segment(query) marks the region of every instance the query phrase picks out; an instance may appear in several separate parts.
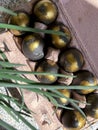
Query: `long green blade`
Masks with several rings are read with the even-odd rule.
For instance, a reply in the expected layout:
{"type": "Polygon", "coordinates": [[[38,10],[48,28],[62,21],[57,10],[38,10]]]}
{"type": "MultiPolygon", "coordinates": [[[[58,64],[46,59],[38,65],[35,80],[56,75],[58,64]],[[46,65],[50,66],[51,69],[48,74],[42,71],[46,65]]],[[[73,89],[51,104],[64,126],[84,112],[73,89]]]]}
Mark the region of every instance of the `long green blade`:
{"type": "Polygon", "coordinates": [[[4,61],[7,61],[7,58],[5,54],[3,54],[5,53],[0,50],[0,54],[4,61]]]}
{"type": "Polygon", "coordinates": [[[12,68],[10,67],[14,67],[25,66],[21,64],[10,63],[7,61],[0,61],[0,65],[3,67],[12,68]]]}
{"type": "MultiPolygon", "coordinates": [[[[87,119],[86,115],[85,114],[81,109],[82,108],[78,108],[80,107],[75,103],[69,99],[68,98],[69,101],[74,107],[75,108],[82,114],[85,119],[87,119]]],[[[66,97],[59,92],[60,91],[54,90],[52,91],[61,96],[63,96],[66,97]]]]}
{"type": "MultiPolygon", "coordinates": [[[[59,104],[55,98],[54,98],[52,94],[51,96],[51,93],[38,89],[31,89],[32,91],[42,95],[46,97],[57,107],[59,107],[67,109],[74,110],[70,107],[69,107],[59,104]]],[[[59,97],[60,99],[60,96],[59,97]]]]}
{"type": "Polygon", "coordinates": [[[22,84],[22,82],[27,83],[34,83],[33,80],[30,80],[26,78],[20,77],[22,76],[15,75],[11,74],[13,75],[9,74],[1,74],[0,77],[0,79],[4,79],[7,80],[5,79],[9,80],[20,81],[22,84]]]}
{"type": "Polygon", "coordinates": [[[41,88],[49,90],[63,89],[72,89],[77,90],[86,89],[84,90],[91,89],[98,89],[98,86],[69,86],[55,85],[48,85],[37,83],[28,84],[24,84],[10,83],[0,82],[0,87],[4,86],[5,87],[9,87],[13,88],[14,87],[26,89],[38,88],[41,89],[41,88]]]}
{"type": "Polygon", "coordinates": [[[30,112],[34,113],[26,107],[21,105],[18,101],[20,99],[17,99],[13,97],[8,96],[4,94],[0,93],[0,98],[2,99],[6,99],[11,101],[21,108],[22,106],[22,109],[26,111],[30,112]]]}
{"type": "Polygon", "coordinates": [[[18,101],[18,99],[13,97],[11,97],[7,95],[0,93],[0,99],[2,97],[3,98],[7,98],[8,100],[15,101],[15,100],[18,101]]]}
{"type": "Polygon", "coordinates": [[[0,118],[0,126],[1,126],[7,129],[8,130],[18,130],[16,129],[2,120],[0,118]]]}
{"type": "Polygon", "coordinates": [[[5,104],[1,105],[0,103],[0,105],[3,109],[4,110],[16,121],[19,122],[19,121],[16,115],[11,111],[9,107],[4,105],[5,104]]]}
{"type": "Polygon", "coordinates": [[[4,12],[8,14],[16,16],[18,14],[9,9],[3,8],[5,7],[0,6],[0,12],[4,12]]]}
{"type": "MultiPolygon", "coordinates": [[[[63,95],[62,96],[55,93],[46,91],[39,89],[34,88],[32,89],[28,89],[31,91],[36,92],[36,93],[45,95],[46,94],[50,95],[52,97],[57,98],[61,98],[61,97],[66,99],[70,99],[72,101],[76,103],[80,103],[80,101],[70,98],[68,98],[63,95]]],[[[87,103],[81,101],[81,103],[82,103],[86,104],[91,105],[87,103]]]]}
{"type": "Polygon", "coordinates": [[[24,99],[23,91],[20,89],[19,90],[21,94],[22,102],[21,100],[22,104],[21,102],[20,113],[23,109],[25,104],[24,99]]]}
{"type": "MultiPolygon", "coordinates": [[[[32,130],[38,130],[33,126],[23,117],[16,111],[12,108],[10,106],[9,109],[11,111],[16,115],[17,115],[18,119],[19,119],[24,123],[32,130]]],[[[5,102],[6,104],[6,101],[5,102]]]]}
{"type": "Polygon", "coordinates": [[[40,75],[51,75],[49,74],[59,77],[65,77],[63,78],[74,77],[75,78],[77,76],[69,76],[62,74],[48,73],[47,71],[46,73],[42,72],[37,72],[31,71],[33,72],[29,71],[20,71],[8,69],[2,69],[1,68],[0,73],[4,73],[15,74],[27,74],[40,75]]]}
{"type": "Polygon", "coordinates": [[[4,28],[17,30],[29,32],[41,33],[39,32],[49,34],[54,34],[64,36],[66,35],[62,32],[58,31],[46,30],[35,28],[28,27],[24,27],[20,26],[7,24],[1,23],[0,24],[0,28],[4,28]]]}
{"type": "Polygon", "coordinates": [[[32,129],[30,130],[38,130],[33,126],[23,117],[13,109],[11,110],[17,115],[19,119],[23,122],[30,128],[32,129]]]}
{"type": "MultiPolygon", "coordinates": [[[[57,98],[61,98],[61,97],[66,99],[69,100],[69,99],[74,102],[76,103],[80,103],[80,102],[80,101],[70,98],[68,98],[62,94],[62,96],[52,92],[49,92],[45,91],[45,93],[46,93],[53,97],[57,98]]],[[[81,100],[81,103],[89,105],[91,104],[86,103],[82,101],[81,100]]],[[[32,91],[36,92],[33,88],[32,91]]]]}
{"type": "Polygon", "coordinates": [[[56,107],[60,107],[66,109],[73,110],[73,108],[59,104],[58,103],[55,99],[56,98],[54,98],[48,94],[45,94],[45,96],[49,98],[52,104],[53,103],[56,107]]]}

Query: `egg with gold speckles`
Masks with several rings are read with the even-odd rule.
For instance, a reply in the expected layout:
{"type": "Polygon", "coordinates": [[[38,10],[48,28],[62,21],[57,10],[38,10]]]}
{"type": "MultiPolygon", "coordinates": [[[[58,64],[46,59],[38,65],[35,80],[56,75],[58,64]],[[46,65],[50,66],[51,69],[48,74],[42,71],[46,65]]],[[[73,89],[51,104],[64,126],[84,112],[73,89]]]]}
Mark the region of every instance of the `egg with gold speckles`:
{"type": "Polygon", "coordinates": [[[39,72],[50,73],[46,75],[37,75],[38,80],[42,83],[49,84],[50,84],[54,83],[57,79],[58,78],[54,75],[52,74],[57,74],[59,69],[58,65],[53,61],[49,60],[45,60],[43,61],[37,65],[36,70],[34,71],[39,72]]]}
{"type": "MultiPolygon", "coordinates": [[[[29,16],[26,12],[20,11],[15,12],[18,14],[14,16],[12,16],[10,17],[9,22],[10,24],[19,26],[24,27],[25,27],[29,26],[30,22],[30,20],[29,16]]],[[[26,32],[18,30],[12,29],[10,29],[10,32],[16,36],[20,36],[26,32]]]]}
{"type": "Polygon", "coordinates": [[[93,93],[89,94],[86,98],[87,103],[88,103],[85,108],[84,110],[87,116],[90,116],[96,119],[98,119],[98,93],[93,93]]]}
{"type": "Polygon", "coordinates": [[[37,34],[31,34],[26,36],[25,36],[22,43],[22,50],[24,55],[29,59],[33,61],[37,61],[43,58],[44,56],[44,42],[42,38],[37,34]]]}
{"type": "Polygon", "coordinates": [[[75,110],[68,110],[64,109],[61,115],[61,122],[66,130],[80,130],[83,126],[84,128],[84,126],[86,123],[86,119],[84,117],[79,111],[75,110]]]}
{"type": "MultiPolygon", "coordinates": [[[[70,98],[71,94],[71,91],[66,89],[60,89],[58,90],[63,96],[68,97],[66,98],[62,98],[64,97],[57,98],[58,103],[60,104],[67,105],[68,103],[68,99],[67,98],[70,98]]],[[[59,85],[58,84],[58,86],[59,86],[59,85]]]]}
{"type": "Polygon", "coordinates": [[[51,42],[53,46],[58,49],[64,49],[70,44],[72,37],[71,33],[68,27],[66,26],[62,23],[55,23],[48,28],[49,29],[55,31],[59,31],[64,33],[64,36],[54,34],[50,34],[46,36],[50,39],[50,41],[49,45],[51,42]]]}
{"type": "Polygon", "coordinates": [[[62,53],[61,54],[59,59],[59,63],[62,68],[67,72],[75,72],[81,69],[84,63],[84,59],[82,54],[79,50],[74,48],[71,48],[67,50],[62,53]]]}
{"type": "MultiPolygon", "coordinates": [[[[76,78],[74,78],[72,84],[74,85],[78,85],[79,88],[79,85],[84,87],[85,88],[86,86],[90,86],[88,87],[92,86],[90,87],[96,86],[98,82],[96,77],[89,71],[85,70],[82,70],[76,73],[76,78]]],[[[78,93],[83,94],[88,94],[94,91],[96,89],[90,88],[92,89],[88,88],[90,89],[86,89],[77,90],[78,93]]]]}
{"type": "Polygon", "coordinates": [[[33,12],[37,19],[41,22],[45,24],[49,24],[53,22],[54,22],[57,17],[58,13],[58,9],[55,3],[50,0],[41,0],[36,3],[35,4],[34,9],[33,7],[33,12]]]}

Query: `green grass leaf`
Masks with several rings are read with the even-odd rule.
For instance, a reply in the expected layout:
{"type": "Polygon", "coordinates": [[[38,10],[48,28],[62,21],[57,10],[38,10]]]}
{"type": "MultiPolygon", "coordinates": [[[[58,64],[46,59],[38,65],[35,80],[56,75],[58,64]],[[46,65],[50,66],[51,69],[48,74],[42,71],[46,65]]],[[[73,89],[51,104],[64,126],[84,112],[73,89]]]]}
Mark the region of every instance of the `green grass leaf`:
{"type": "MultiPolygon", "coordinates": [[[[85,114],[78,105],[68,98],[67,100],[71,103],[73,107],[79,111],[83,116],[86,120],[87,118],[85,114]]],[[[55,90],[53,90],[53,92],[61,96],[62,97],[66,97],[59,92],[60,91],[55,90]]]]}
{"type": "Polygon", "coordinates": [[[28,78],[23,78],[22,76],[11,74],[1,74],[0,77],[0,79],[9,80],[20,81],[22,84],[22,82],[27,83],[34,83],[34,81],[32,80],[26,79],[28,78]]]}
{"type": "Polygon", "coordinates": [[[64,95],[60,95],[52,92],[50,91],[46,91],[34,88],[32,89],[28,89],[31,91],[38,93],[38,94],[49,95],[52,97],[57,98],[61,98],[62,97],[63,98],[72,100],[73,102],[80,103],[80,101],[79,101],[65,97],[64,95]]]}
{"type": "Polygon", "coordinates": [[[48,99],[49,97],[49,99],[51,102],[52,103],[57,107],[63,108],[66,109],[73,110],[73,108],[59,104],[56,100],[56,99],[51,96],[48,94],[44,93],[44,94],[48,99]]]}
{"type": "Polygon", "coordinates": [[[19,89],[21,95],[22,101],[20,108],[20,113],[23,109],[25,104],[24,100],[24,96],[22,91],[23,90],[19,89]]]}
{"type": "Polygon", "coordinates": [[[5,7],[0,6],[0,12],[4,12],[11,15],[16,16],[18,14],[9,9],[3,8],[5,7]]]}
{"type": "Polygon", "coordinates": [[[63,89],[71,89],[78,90],[85,89],[83,90],[92,89],[98,89],[98,86],[69,86],[55,85],[47,85],[39,83],[25,84],[11,83],[13,82],[7,83],[2,81],[1,83],[0,81],[0,87],[4,86],[2,87],[7,87],[14,88],[12,87],[27,89],[37,88],[42,89],[52,90],[63,89]]]}
{"type": "Polygon", "coordinates": [[[0,61],[0,65],[3,67],[11,68],[12,67],[16,67],[23,66],[25,65],[19,64],[11,63],[7,61],[0,61]]]}
{"type": "Polygon", "coordinates": [[[16,101],[18,101],[18,99],[4,94],[0,93],[0,98],[10,100],[13,102],[16,101]]]}
{"type": "MultiPolygon", "coordinates": [[[[61,97],[66,99],[69,100],[69,99],[74,102],[76,103],[80,103],[80,101],[70,98],[67,97],[61,94],[61,95],[51,92],[44,91],[46,92],[44,93],[47,93],[53,97],[57,98],[61,98],[61,97]]],[[[91,104],[86,103],[81,101],[81,103],[83,103],[89,105],[91,104]]],[[[32,90],[34,90],[33,88],[32,90]]],[[[35,90],[35,92],[36,92],[36,91],[35,90]]]]}
{"type": "Polygon", "coordinates": [[[55,94],[53,94],[57,96],[52,96],[54,95],[50,92],[44,91],[45,90],[35,89],[28,89],[31,91],[36,92],[36,93],[41,95],[47,98],[57,107],[61,107],[61,108],[73,110],[71,107],[69,107],[59,104],[55,98],[53,97],[59,97],[60,99],[61,96],[55,94]]]}
{"type": "Polygon", "coordinates": [[[11,111],[10,107],[3,105],[5,104],[0,104],[0,107],[2,107],[4,111],[5,110],[15,121],[19,122],[18,117],[17,119],[17,115],[16,115],[11,111]]]}
{"type": "Polygon", "coordinates": [[[4,61],[8,61],[6,55],[4,54],[5,53],[0,50],[0,54],[4,61]]]}
{"type": "Polygon", "coordinates": [[[19,119],[23,122],[30,128],[32,129],[30,130],[38,130],[33,126],[23,117],[17,112],[13,109],[11,110],[17,115],[19,119]]]}
{"type": "Polygon", "coordinates": [[[0,23],[0,28],[4,28],[9,29],[18,30],[28,32],[40,33],[53,34],[64,36],[65,36],[65,33],[59,31],[47,30],[35,28],[28,27],[24,27],[15,25],[8,24],[0,23]]]}
{"type": "MultiPolygon", "coordinates": [[[[5,100],[6,99],[14,103],[20,108],[22,107],[23,110],[30,113],[35,113],[33,112],[26,107],[27,106],[23,106],[21,105],[23,104],[19,103],[19,99],[13,97],[0,93],[0,99],[5,100]]],[[[20,111],[19,110],[19,112],[20,112],[20,111]]]]}
{"type": "Polygon", "coordinates": [[[51,74],[58,77],[62,77],[67,78],[71,77],[75,78],[77,76],[72,75],[74,76],[69,76],[62,74],[48,73],[44,72],[40,72],[28,71],[22,71],[9,69],[2,69],[1,68],[0,73],[4,73],[15,74],[29,74],[33,75],[31,74],[36,75],[47,75],[51,74]]]}
{"type": "Polygon", "coordinates": [[[0,126],[1,126],[7,129],[8,130],[18,130],[16,129],[4,121],[0,119],[0,126]]]}
{"type": "MultiPolygon", "coordinates": [[[[19,120],[21,120],[24,124],[25,122],[25,126],[26,125],[32,130],[36,130],[36,128],[29,123],[24,117],[20,115],[21,114],[14,109],[15,108],[9,107],[9,110],[15,114],[19,120]]],[[[4,102],[5,104],[9,104],[5,101],[4,102]]],[[[1,106],[1,105],[0,104],[0,106],[1,106]]],[[[3,105],[3,107],[4,107],[4,106],[3,105]]]]}

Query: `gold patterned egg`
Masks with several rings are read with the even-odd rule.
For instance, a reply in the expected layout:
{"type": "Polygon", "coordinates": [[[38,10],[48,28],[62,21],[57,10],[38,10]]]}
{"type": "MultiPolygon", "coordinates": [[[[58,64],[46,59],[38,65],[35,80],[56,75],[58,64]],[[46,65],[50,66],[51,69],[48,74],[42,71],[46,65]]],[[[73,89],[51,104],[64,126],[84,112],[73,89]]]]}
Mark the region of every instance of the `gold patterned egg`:
{"type": "Polygon", "coordinates": [[[53,46],[58,49],[63,49],[68,46],[71,41],[72,38],[71,33],[68,27],[61,23],[55,23],[48,28],[51,30],[56,31],[60,31],[64,33],[66,35],[64,36],[54,34],[50,34],[46,36],[49,38],[49,43],[50,41],[49,45],[51,42],[53,46]]]}
{"type": "MultiPolygon", "coordinates": [[[[9,22],[10,24],[20,26],[25,27],[29,26],[30,20],[29,16],[26,12],[20,11],[15,13],[17,13],[17,15],[13,16],[10,17],[9,22]]],[[[23,34],[24,34],[24,32],[19,30],[11,29],[10,28],[10,32],[14,34],[15,36],[19,36],[23,34]]]]}
{"type": "Polygon", "coordinates": [[[34,9],[33,7],[33,12],[37,19],[41,22],[46,24],[50,24],[50,23],[54,22],[54,21],[56,18],[58,14],[58,10],[57,6],[54,4],[55,3],[50,0],[41,0],[36,3],[35,4],[34,9]]]}
{"type": "MultiPolygon", "coordinates": [[[[97,85],[97,80],[95,76],[90,72],[86,70],[82,70],[76,73],[76,78],[73,79],[73,83],[71,84],[76,85],[78,85],[79,88],[79,85],[84,87],[85,88],[87,86],[91,86],[92,87],[97,85]]],[[[78,93],[83,94],[88,94],[94,91],[94,89],[90,88],[92,89],[87,89],[77,90],[78,93]]]]}
{"type": "Polygon", "coordinates": [[[37,75],[38,80],[42,83],[49,84],[50,84],[54,83],[57,79],[58,78],[54,75],[52,74],[57,74],[58,72],[59,67],[57,65],[54,61],[49,60],[45,60],[43,61],[37,65],[36,70],[36,72],[40,72],[49,73],[48,75],[37,75]]]}
{"type": "Polygon", "coordinates": [[[44,56],[44,42],[42,38],[37,34],[32,34],[25,36],[22,43],[22,50],[25,56],[31,60],[36,61],[42,59],[44,56]]]}
{"type": "Polygon", "coordinates": [[[62,90],[58,90],[63,96],[67,97],[67,98],[63,98],[63,97],[57,99],[58,103],[65,105],[69,104],[68,103],[68,99],[67,99],[68,97],[69,99],[71,95],[71,91],[67,89],[60,89],[62,90]]]}
{"type": "Polygon", "coordinates": [[[86,100],[88,104],[89,105],[86,105],[85,109],[84,109],[86,114],[96,119],[98,119],[98,94],[96,93],[91,93],[93,94],[89,94],[86,99],[86,100]]]}
{"type": "Polygon", "coordinates": [[[84,128],[84,126],[86,122],[86,120],[80,112],[76,110],[63,110],[63,112],[61,116],[61,122],[63,125],[65,129],[66,130],[80,130],[83,126],[84,128]]]}
{"type": "Polygon", "coordinates": [[[84,63],[84,60],[83,56],[79,50],[74,48],[71,48],[61,53],[59,60],[59,63],[62,68],[67,72],[75,72],[81,69],[84,63]]]}

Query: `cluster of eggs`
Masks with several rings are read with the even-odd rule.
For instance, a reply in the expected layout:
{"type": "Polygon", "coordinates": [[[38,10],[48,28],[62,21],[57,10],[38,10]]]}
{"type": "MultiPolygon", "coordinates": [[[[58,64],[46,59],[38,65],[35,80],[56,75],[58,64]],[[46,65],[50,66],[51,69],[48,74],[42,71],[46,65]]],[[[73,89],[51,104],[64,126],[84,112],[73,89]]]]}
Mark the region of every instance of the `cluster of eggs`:
{"type": "MultiPolygon", "coordinates": [[[[66,36],[63,36],[55,34],[46,34],[43,38],[40,34],[34,33],[27,33],[27,34],[23,31],[14,30],[10,29],[11,33],[12,33],[16,36],[22,36],[23,40],[22,41],[22,46],[21,44],[23,54],[29,59],[32,61],[34,61],[38,62],[37,66],[35,67],[35,71],[38,72],[47,72],[50,74],[48,75],[38,75],[36,76],[41,83],[48,84],[52,84],[56,82],[57,83],[58,82],[58,78],[54,75],[51,73],[55,73],[55,74],[59,73],[60,68],[61,68],[66,72],[70,73],[74,73],[77,77],[73,79],[72,84],[72,85],[76,85],[76,87],[82,86],[86,87],[87,86],[96,86],[97,84],[97,80],[93,74],[87,70],[81,70],[84,64],[84,58],[82,54],[79,50],[75,48],[69,47],[72,40],[72,36],[70,31],[69,28],[62,23],[57,22],[56,20],[58,16],[58,8],[56,4],[53,1],[49,0],[40,0],[35,3],[33,9],[33,15],[35,19],[35,21],[42,23],[46,25],[48,30],[59,31],[63,32],[66,36]],[[57,63],[51,60],[48,60],[44,58],[46,53],[47,47],[49,47],[50,46],[60,50],[59,59],[57,63]]],[[[85,125],[86,121],[86,120],[82,115],[81,113],[76,110],[72,111],[63,109],[61,116],[61,122],[64,126],[66,129],[73,130],[79,130],[85,125]]],[[[76,92],[83,95],[86,95],[87,99],[87,103],[89,103],[92,105],[86,105],[84,112],[88,115],[95,118],[98,118],[98,104],[97,100],[98,98],[98,94],[91,93],[94,92],[94,89],[80,90],[77,89],[76,92]]],[[[29,16],[26,12],[20,11],[18,13],[17,11],[17,16],[11,16],[9,22],[10,24],[17,25],[24,27],[26,27],[30,26],[31,20],[29,16]]],[[[57,90],[60,92],[65,96],[69,98],[71,97],[71,90],[61,89],[63,90],[57,90]]],[[[61,98],[60,97],[57,101],[62,104],[64,105],[68,105],[68,103],[67,99],[61,98]]]]}

